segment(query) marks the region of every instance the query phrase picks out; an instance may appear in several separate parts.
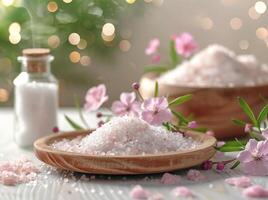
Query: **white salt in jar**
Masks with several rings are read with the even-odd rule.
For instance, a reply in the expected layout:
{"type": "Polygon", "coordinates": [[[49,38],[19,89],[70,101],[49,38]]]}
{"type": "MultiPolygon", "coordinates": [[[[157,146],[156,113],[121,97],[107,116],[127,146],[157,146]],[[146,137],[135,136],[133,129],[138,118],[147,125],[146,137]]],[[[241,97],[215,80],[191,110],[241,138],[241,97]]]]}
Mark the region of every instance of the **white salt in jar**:
{"type": "Polygon", "coordinates": [[[17,59],[22,63],[22,72],[18,75],[14,81],[15,89],[15,122],[14,139],[17,144],[22,147],[32,146],[33,142],[37,139],[51,133],[53,128],[57,125],[58,94],[58,84],[56,78],[50,73],[50,63],[54,58],[50,54],[50,49],[25,49],[22,56],[17,59]]]}

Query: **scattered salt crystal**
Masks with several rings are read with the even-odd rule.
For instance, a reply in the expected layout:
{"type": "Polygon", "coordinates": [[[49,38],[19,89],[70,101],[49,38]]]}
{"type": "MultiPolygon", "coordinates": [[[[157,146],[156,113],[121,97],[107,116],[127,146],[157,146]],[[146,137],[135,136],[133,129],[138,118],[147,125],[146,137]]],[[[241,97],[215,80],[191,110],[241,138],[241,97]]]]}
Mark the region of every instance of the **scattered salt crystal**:
{"type": "Polygon", "coordinates": [[[182,197],[186,198],[193,197],[195,196],[193,192],[188,188],[184,186],[179,186],[172,190],[172,194],[175,196],[182,197]]]}
{"type": "Polygon", "coordinates": [[[30,160],[23,158],[15,161],[5,162],[1,164],[0,165],[0,183],[4,184],[5,185],[16,185],[22,183],[27,183],[36,179],[37,175],[38,172],[39,174],[39,170],[30,160]]]}
{"type": "Polygon", "coordinates": [[[243,195],[247,197],[254,198],[267,198],[268,196],[268,189],[266,189],[263,187],[259,185],[255,185],[251,186],[243,190],[243,195]]]}
{"type": "Polygon", "coordinates": [[[160,193],[154,193],[156,194],[151,194],[153,195],[149,196],[148,200],[163,200],[164,198],[164,196],[160,193]]]}
{"type": "Polygon", "coordinates": [[[191,60],[183,62],[182,64],[178,66],[174,69],[167,72],[160,76],[158,80],[160,84],[161,83],[176,85],[198,86],[203,87],[226,87],[245,86],[249,86],[260,85],[268,82],[268,66],[259,64],[256,59],[254,55],[242,55],[236,56],[235,53],[225,47],[215,44],[209,46],[195,55],[191,60]]]}
{"type": "Polygon", "coordinates": [[[193,181],[197,181],[204,180],[205,178],[205,177],[199,170],[191,169],[187,172],[187,179],[193,181]]]}
{"type": "Polygon", "coordinates": [[[162,127],[157,127],[149,125],[148,123],[136,117],[125,116],[123,117],[115,117],[110,121],[83,138],[82,137],[78,137],[71,140],[65,139],[56,142],[51,145],[56,149],[66,151],[97,155],[131,155],[156,154],[195,148],[201,143],[188,137],[183,137],[182,133],[176,133],[168,131],[162,127]]]}
{"type": "Polygon", "coordinates": [[[168,173],[164,173],[160,181],[162,184],[177,184],[181,181],[181,177],[179,175],[175,175],[168,173]]]}
{"type": "Polygon", "coordinates": [[[251,180],[250,178],[245,176],[240,176],[242,177],[234,177],[225,179],[225,182],[231,185],[238,187],[245,188],[251,186],[251,180]]]}
{"type": "Polygon", "coordinates": [[[141,186],[140,185],[136,185],[130,192],[130,197],[133,199],[148,199],[150,195],[150,192],[145,189],[141,186]]]}

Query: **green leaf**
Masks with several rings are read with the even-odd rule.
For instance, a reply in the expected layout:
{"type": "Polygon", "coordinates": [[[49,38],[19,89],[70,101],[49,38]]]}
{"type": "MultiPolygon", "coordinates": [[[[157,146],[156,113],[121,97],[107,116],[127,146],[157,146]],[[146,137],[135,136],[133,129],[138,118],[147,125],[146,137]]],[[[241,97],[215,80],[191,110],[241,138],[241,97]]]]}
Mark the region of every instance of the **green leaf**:
{"type": "Polygon", "coordinates": [[[192,95],[190,94],[182,96],[181,96],[174,99],[170,102],[169,101],[169,106],[177,106],[185,102],[190,100],[192,97],[192,95]]]}
{"type": "Polygon", "coordinates": [[[165,66],[147,66],[146,68],[145,66],[144,72],[147,73],[151,73],[152,72],[157,73],[161,73],[165,72],[169,70],[169,68],[165,66]]]}
{"type": "Polygon", "coordinates": [[[155,84],[154,97],[157,97],[158,95],[159,90],[158,81],[156,81],[155,84]]]}
{"type": "Polygon", "coordinates": [[[260,112],[257,119],[257,120],[260,125],[262,121],[266,118],[267,118],[268,110],[268,105],[265,105],[261,111],[260,112]]]}
{"type": "Polygon", "coordinates": [[[244,149],[240,146],[223,146],[217,149],[220,151],[223,152],[237,152],[242,150],[244,149]]]}
{"type": "Polygon", "coordinates": [[[241,141],[237,139],[232,141],[227,141],[224,145],[218,148],[217,149],[222,152],[231,152],[240,151],[244,149],[247,142],[246,140],[241,141]]]}
{"type": "Polygon", "coordinates": [[[240,162],[240,161],[237,160],[230,168],[230,169],[234,169],[239,166],[240,162]]]}
{"type": "Polygon", "coordinates": [[[187,118],[186,118],[179,112],[173,111],[172,109],[172,113],[179,121],[180,122],[184,123],[185,125],[189,123],[187,122],[189,122],[187,118]]]}
{"type": "Polygon", "coordinates": [[[208,131],[208,129],[203,127],[201,127],[197,128],[191,129],[195,131],[204,133],[208,131]]]}
{"type": "Polygon", "coordinates": [[[259,127],[258,121],[257,121],[256,117],[255,117],[253,112],[250,107],[247,103],[242,97],[238,97],[238,100],[240,105],[243,110],[251,120],[254,125],[254,126],[259,127]]]}
{"type": "Polygon", "coordinates": [[[232,122],[237,125],[239,126],[243,126],[243,128],[246,124],[247,123],[241,120],[236,119],[232,119],[232,122]]]}
{"type": "Polygon", "coordinates": [[[69,117],[66,115],[64,115],[65,118],[70,125],[70,126],[76,130],[83,130],[82,126],[79,125],[75,122],[69,117]]]}
{"type": "Polygon", "coordinates": [[[180,58],[177,53],[175,48],[175,44],[174,40],[171,40],[170,43],[169,48],[170,48],[169,52],[172,65],[172,68],[176,67],[176,65],[178,65],[180,61],[180,58]]]}

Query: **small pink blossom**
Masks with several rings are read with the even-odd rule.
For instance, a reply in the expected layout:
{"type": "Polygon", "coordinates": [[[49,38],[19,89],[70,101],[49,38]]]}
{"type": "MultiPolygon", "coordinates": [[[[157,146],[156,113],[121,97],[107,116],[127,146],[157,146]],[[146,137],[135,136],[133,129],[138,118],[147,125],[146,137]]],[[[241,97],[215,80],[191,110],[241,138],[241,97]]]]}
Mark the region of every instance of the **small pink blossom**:
{"type": "Polygon", "coordinates": [[[214,138],[215,134],[213,131],[210,130],[206,132],[206,135],[213,136],[214,138]]]}
{"type": "Polygon", "coordinates": [[[161,58],[159,54],[156,54],[152,56],[152,61],[151,59],[152,63],[154,63],[155,64],[160,62],[161,58]]]}
{"type": "Polygon", "coordinates": [[[250,178],[245,176],[240,176],[242,177],[234,177],[225,179],[225,182],[236,187],[245,188],[251,186],[251,180],[250,178]]]}
{"type": "Polygon", "coordinates": [[[187,174],[187,179],[193,181],[197,181],[204,180],[205,178],[205,177],[199,170],[191,169],[190,169],[187,174]]]}
{"type": "Polygon", "coordinates": [[[181,177],[179,175],[175,175],[168,173],[164,173],[160,181],[162,184],[167,184],[165,185],[173,184],[177,184],[181,182],[181,177]]]}
{"type": "Polygon", "coordinates": [[[111,109],[113,113],[119,116],[123,116],[126,115],[130,116],[134,116],[138,117],[140,112],[140,104],[137,100],[136,102],[136,96],[134,92],[130,92],[132,93],[122,93],[120,96],[120,101],[115,101],[112,105],[111,109]]]}
{"type": "Polygon", "coordinates": [[[156,53],[160,45],[160,42],[158,38],[153,38],[155,39],[150,40],[148,45],[146,49],[145,50],[145,54],[148,55],[152,55],[156,53]]]}
{"type": "Polygon", "coordinates": [[[198,127],[197,122],[195,121],[190,121],[188,124],[188,128],[192,128],[193,129],[198,127]]]}
{"type": "Polygon", "coordinates": [[[154,125],[161,125],[162,123],[171,121],[172,117],[172,114],[169,108],[168,109],[168,105],[169,107],[167,99],[164,97],[156,97],[154,98],[150,98],[144,101],[141,106],[143,110],[141,114],[142,119],[148,122],[149,124],[154,125]]]}
{"type": "Polygon", "coordinates": [[[184,186],[180,186],[175,188],[172,190],[173,195],[178,197],[182,197],[186,198],[193,197],[195,196],[193,192],[188,188],[184,186]]]}
{"type": "Polygon", "coordinates": [[[243,190],[243,195],[247,197],[254,198],[267,198],[268,196],[268,189],[266,189],[263,187],[259,185],[255,185],[251,186],[243,190]]]}
{"type": "Polygon", "coordinates": [[[224,146],[225,144],[225,142],[223,141],[218,141],[216,145],[218,148],[224,146]]]}
{"type": "Polygon", "coordinates": [[[251,131],[252,131],[253,126],[251,125],[253,124],[248,124],[248,122],[245,126],[244,131],[247,133],[251,131]]]}
{"type": "Polygon", "coordinates": [[[140,185],[136,185],[130,192],[130,197],[133,199],[148,199],[150,195],[151,195],[149,191],[145,189],[141,186],[140,185]]]}
{"type": "Polygon", "coordinates": [[[268,140],[262,141],[257,141],[253,139],[250,139],[247,144],[245,148],[245,150],[241,151],[237,156],[237,158],[243,165],[245,172],[252,175],[267,175],[268,173],[268,140]]]}
{"type": "Polygon", "coordinates": [[[102,104],[108,100],[108,96],[106,94],[106,88],[104,84],[100,84],[100,85],[90,88],[87,92],[86,97],[85,95],[85,100],[86,102],[84,106],[85,110],[89,112],[94,111],[100,108],[102,104]]]}
{"type": "Polygon", "coordinates": [[[175,47],[178,54],[183,56],[187,58],[188,57],[192,55],[197,49],[197,44],[194,40],[192,35],[189,33],[182,33],[182,34],[176,37],[175,40],[175,47]]]}

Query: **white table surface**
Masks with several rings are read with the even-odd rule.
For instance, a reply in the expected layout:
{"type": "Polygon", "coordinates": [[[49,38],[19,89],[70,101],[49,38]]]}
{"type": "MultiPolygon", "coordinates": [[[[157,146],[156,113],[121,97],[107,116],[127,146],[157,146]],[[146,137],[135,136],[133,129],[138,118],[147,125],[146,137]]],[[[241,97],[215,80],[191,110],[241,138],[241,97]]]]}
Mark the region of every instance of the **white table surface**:
{"type": "MultiPolygon", "coordinates": [[[[76,178],[74,181],[68,173],[61,173],[57,171],[43,169],[36,182],[28,184],[22,184],[15,186],[6,186],[0,185],[0,200],[18,200],[22,199],[27,200],[80,200],[80,199],[87,200],[115,200],[130,199],[129,192],[134,185],[139,184],[152,192],[161,192],[167,200],[182,199],[171,195],[170,191],[178,185],[183,185],[188,187],[194,191],[197,197],[194,199],[220,200],[235,199],[233,200],[246,199],[248,198],[243,197],[240,189],[234,188],[224,183],[224,179],[231,176],[237,176],[242,175],[241,170],[238,169],[234,170],[229,170],[219,173],[215,171],[202,171],[206,177],[206,180],[201,182],[193,182],[189,181],[184,178],[181,184],[173,185],[164,185],[159,183],[158,181],[162,174],[151,175],[127,176],[96,176],[96,179],[92,180],[79,180],[79,178],[82,174],[76,173],[74,174],[76,178]],[[145,180],[149,176],[150,180],[145,180]]],[[[32,151],[19,148],[12,140],[13,132],[13,111],[10,109],[6,109],[0,108],[0,161],[8,160],[25,155],[41,166],[41,162],[36,159],[32,151]]],[[[61,130],[71,130],[71,128],[65,121],[63,117],[63,112],[77,119],[79,118],[73,109],[62,109],[59,114],[59,126],[61,130]]],[[[268,177],[252,177],[253,181],[264,186],[268,187],[268,177]]],[[[93,115],[86,116],[94,127],[96,120],[93,115]]],[[[186,170],[174,172],[185,177],[186,170]]],[[[44,164],[42,168],[47,168],[44,164]]]]}

